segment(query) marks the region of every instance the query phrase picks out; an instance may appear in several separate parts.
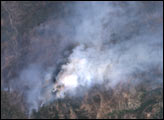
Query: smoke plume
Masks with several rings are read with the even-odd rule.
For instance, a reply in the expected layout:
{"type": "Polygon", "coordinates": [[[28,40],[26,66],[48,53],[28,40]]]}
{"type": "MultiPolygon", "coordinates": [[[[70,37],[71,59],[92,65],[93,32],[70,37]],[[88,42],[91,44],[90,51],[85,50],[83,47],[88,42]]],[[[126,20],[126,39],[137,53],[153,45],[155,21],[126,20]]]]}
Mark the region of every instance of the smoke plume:
{"type": "MultiPolygon", "coordinates": [[[[25,91],[25,96],[30,107],[30,109],[38,109],[38,107],[49,102],[59,98],[63,98],[67,95],[74,96],[79,95],[79,89],[81,95],[94,85],[101,85],[105,83],[105,89],[116,86],[120,82],[125,82],[131,78],[132,81],[138,79],[133,77],[134,73],[137,73],[149,71],[152,67],[157,68],[161,72],[162,76],[148,77],[154,81],[163,81],[163,10],[163,6],[161,2],[70,2],[66,8],[69,12],[65,15],[62,18],[64,22],[56,22],[56,17],[54,16],[50,17],[47,21],[33,30],[36,33],[30,37],[31,41],[31,50],[28,55],[29,66],[22,71],[19,78],[15,88],[25,91]]],[[[151,71],[145,74],[147,74],[151,76],[151,71]]]]}

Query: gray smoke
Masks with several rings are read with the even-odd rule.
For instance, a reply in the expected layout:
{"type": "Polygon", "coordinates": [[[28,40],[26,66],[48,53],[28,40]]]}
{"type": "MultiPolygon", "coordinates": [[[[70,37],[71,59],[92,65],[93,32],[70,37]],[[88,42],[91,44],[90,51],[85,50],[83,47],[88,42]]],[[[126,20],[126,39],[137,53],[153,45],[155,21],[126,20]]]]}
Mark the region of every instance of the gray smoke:
{"type": "Polygon", "coordinates": [[[153,80],[163,81],[163,6],[162,2],[73,2],[68,4],[67,8],[71,12],[64,16],[62,21],[56,21],[54,16],[33,30],[35,34],[31,34],[31,44],[28,56],[29,66],[21,72],[14,89],[25,91],[25,96],[30,109],[36,109],[40,106],[56,99],[65,97],[65,95],[69,95],[74,96],[78,94],[77,89],[82,88],[86,90],[95,85],[101,85],[106,82],[105,88],[114,87],[120,82],[126,82],[127,79],[132,78],[132,80],[137,79],[132,77],[135,73],[146,72],[147,75],[152,73],[147,73],[152,67],[157,68],[161,72],[162,76],[157,76],[153,74],[154,78],[149,78],[153,80]],[[52,95],[52,89],[57,89],[56,86],[62,86],[62,89],[58,90],[56,95],[52,95]]]}
{"type": "Polygon", "coordinates": [[[131,77],[135,72],[140,71],[148,71],[152,65],[159,68],[162,73],[163,67],[163,53],[162,22],[156,23],[155,19],[162,19],[162,7],[152,6],[155,4],[149,5],[155,10],[150,13],[142,8],[144,3],[132,2],[122,3],[92,2],[88,3],[79,4],[75,7],[76,11],[80,14],[81,22],[76,28],[75,40],[78,42],[78,46],[73,49],[73,53],[69,56],[67,64],[63,65],[61,71],[57,77],[57,84],[65,86],[61,91],[60,89],[59,97],[64,97],[64,94],[67,93],[76,95],[76,88],[83,87],[89,88],[96,84],[102,84],[107,80],[106,88],[113,87],[118,83],[125,81],[131,77]],[[151,25],[147,23],[151,21],[151,25]],[[158,7],[158,9],[153,7],[158,7]]]}

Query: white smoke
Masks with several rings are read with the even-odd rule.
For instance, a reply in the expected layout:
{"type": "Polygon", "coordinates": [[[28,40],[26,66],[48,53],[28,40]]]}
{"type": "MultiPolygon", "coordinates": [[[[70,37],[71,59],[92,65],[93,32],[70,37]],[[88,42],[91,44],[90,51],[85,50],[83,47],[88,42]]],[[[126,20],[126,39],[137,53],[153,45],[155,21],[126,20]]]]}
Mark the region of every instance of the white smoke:
{"type": "MultiPolygon", "coordinates": [[[[160,70],[162,71],[163,59],[163,47],[162,28],[155,28],[159,31],[150,31],[144,24],[142,20],[142,16],[145,15],[144,10],[140,15],[136,13],[140,10],[140,3],[130,2],[132,3],[127,3],[130,10],[134,11],[131,13],[126,13],[126,8],[122,8],[119,6],[115,6],[111,3],[109,4],[105,2],[102,3],[92,2],[90,3],[78,4],[76,10],[80,12],[82,17],[81,24],[77,26],[75,38],[78,42],[79,45],[74,49],[72,54],[69,57],[69,62],[63,66],[61,71],[57,77],[57,84],[63,85],[65,88],[60,91],[62,98],[64,93],[74,94],[78,94],[78,90],[75,90],[80,87],[89,88],[96,84],[102,84],[107,81],[107,87],[114,87],[118,83],[127,80],[137,69],[140,71],[145,71],[149,69],[148,65],[149,66],[160,66],[160,70]],[[134,35],[135,29],[138,29],[142,32],[137,35],[134,35]],[[116,33],[117,38],[112,38],[112,33],[116,33]],[[115,39],[116,44],[112,44],[112,39],[115,39]],[[133,25],[138,24],[138,26],[133,27],[133,25]],[[89,6],[87,9],[87,5],[89,6]],[[106,26],[103,25],[106,24],[106,26]]],[[[156,18],[160,18],[162,14],[156,13],[151,14],[151,19],[156,18]]]]}
{"type": "Polygon", "coordinates": [[[64,18],[70,24],[57,24],[53,20],[46,22],[34,30],[39,31],[45,31],[41,38],[39,35],[31,38],[34,41],[31,46],[33,51],[29,53],[29,59],[36,59],[35,62],[42,65],[36,65],[34,63],[20,73],[20,76],[15,88],[25,91],[25,96],[30,109],[36,109],[40,106],[56,99],[65,97],[65,95],[70,95],[72,96],[79,95],[79,89],[84,89],[81,91],[85,91],[91,87],[98,84],[101,85],[105,83],[107,89],[110,87],[114,87],[120,82],[124,82],[136,72],[143,71],[148,71],[151,65],[159,68],[163,75],[163,24],[161,20],[163,20],[163,7],[161,2],[144,3],[140,2],[73,2],[71,6],[68,5],[68,9],[72,9],[73,14],[64,18]],[[50,64],[50,68],[43,67],[45,63],[50,64]],[[58,35],[63,36],[61,42],[56,36],[58,35]],[[39,39],[45,39],[44,43],[40,43],[39,39]],[[71,44],[73,46],[73,50],[69,48],[71,44]],[[50,43],[55,40],[54,44],[50,43]]]}

